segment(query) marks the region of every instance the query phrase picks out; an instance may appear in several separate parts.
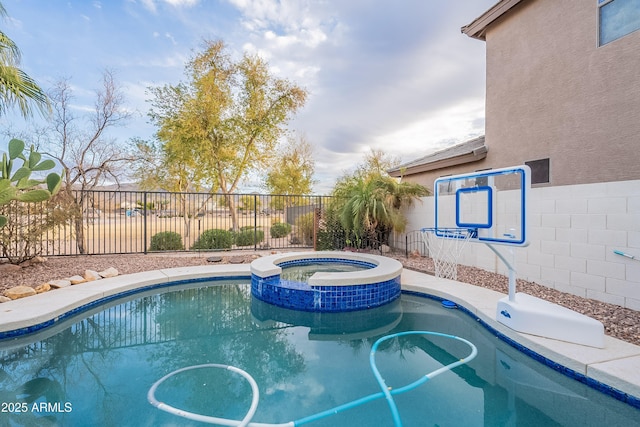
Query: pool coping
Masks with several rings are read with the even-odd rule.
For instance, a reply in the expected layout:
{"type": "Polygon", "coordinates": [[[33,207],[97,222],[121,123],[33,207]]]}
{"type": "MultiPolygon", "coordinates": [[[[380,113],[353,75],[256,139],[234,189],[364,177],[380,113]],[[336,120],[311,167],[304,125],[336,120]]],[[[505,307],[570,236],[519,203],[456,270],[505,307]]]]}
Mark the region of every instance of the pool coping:
{"type": "MultiPolygon", "coordinates": [[[[590,347],[521,333],[512,330],[495,320],[497,301],[506,295],[492,290],[405,269],[401,274],[402,292],[453,301],[479,321],[496,336],[540,361],[590,386],[640,409],[640,347],[605,335],[605,348],[590,347]]],[[[226,264],[164,269],[124,275],[76,285],[0,304],[0,338],[10,340],[14,331],[16,338],[52,326],[69,315],[84,311],[102,303],[146,290],[182,283],[221,279],[251,279],[250,264],[226,264]]]]}

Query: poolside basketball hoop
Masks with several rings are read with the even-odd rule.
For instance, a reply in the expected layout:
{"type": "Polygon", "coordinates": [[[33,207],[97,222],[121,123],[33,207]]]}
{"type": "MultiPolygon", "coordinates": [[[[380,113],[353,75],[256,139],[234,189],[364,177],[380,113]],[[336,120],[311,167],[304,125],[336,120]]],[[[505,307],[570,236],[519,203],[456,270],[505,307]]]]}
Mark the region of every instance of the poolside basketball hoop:
{"type": "Polygon", "coordinates": [[[423,240],[434,263],[435,276],[453,280],[457,280],[457,267],[460,256],[465,246],[469,239],[476,236],[477,232],[475,229],[463,228],[422,228],[421,232],[423,240]]]}

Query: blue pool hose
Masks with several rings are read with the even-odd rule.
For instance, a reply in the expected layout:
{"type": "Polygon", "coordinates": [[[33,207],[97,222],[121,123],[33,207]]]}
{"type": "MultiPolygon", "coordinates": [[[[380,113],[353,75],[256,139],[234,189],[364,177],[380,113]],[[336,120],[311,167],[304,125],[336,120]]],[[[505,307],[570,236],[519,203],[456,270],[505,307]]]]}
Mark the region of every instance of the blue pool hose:
{"type": "Polygon", "coordinates": [[[369,359],[370,365],[376,379],[382,391],[352,401],[298,420],[278,424],[250,422],[257,409],[259,398],[259,390],[256,382],[248,373],[236,367],[219,364],[210,364],[196,365],[179,369],[166,375],[154,383],[147,393],[148,401],[157,408],[166,412],[192,420],[213,424],[235,427],[296,427],[328,417],[380,398],[385,398],[391,411],[395,427],[401,427],[402,423],[393,395],[400,394],[414,389],[440,374],[473,360],[477,354],[477,349],[474,344],[465,339],[452,335],[428,331],[405,331],[384,336],[377,340],[372,347],[369,359]],[[185,371],[205,368],[212,368],[225,369],[241,375],[250,383],[253,395],[250,409],[242,420],[234,420],[197,414],[177,408],[159,401],[155,397],[155,391],[167,379],[177,374],[185,371]],[[421,377],[417,380],[400,388],[392,389],[387,386],[376,365],[375,356],[379,345],[384,341],[407,335],[430,335],[453,339],[463,342],[471,348],[471,352],[468,356],[437,369],[421,377]]]}
{"type": "Polygon", "coordinates": [[[613,250],[613,251],[615,254],[623,256],[631,259],[634,260],[636,259],[636,256],[628,254],[619,250],[613,250]]]}

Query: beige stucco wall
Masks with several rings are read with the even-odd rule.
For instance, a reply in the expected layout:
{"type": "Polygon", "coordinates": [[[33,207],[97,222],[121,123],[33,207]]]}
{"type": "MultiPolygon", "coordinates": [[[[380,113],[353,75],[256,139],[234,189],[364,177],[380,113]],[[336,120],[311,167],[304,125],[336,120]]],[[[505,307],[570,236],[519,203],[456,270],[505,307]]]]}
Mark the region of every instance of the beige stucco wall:
{"type": "Polygon", "coordinates": [[[522,3],[489,27],[486,36],[487,61],[486,122],[487,162],[495,166],[506,166],[546,157],[550,157],[551,185],[620,181],[640,178],[640,30],[601,47],[597,47],[598,29],[597,1],[573,0],[533,0],[522,3]]]}
{"type": "MultiPolygon", "coordinates": [[[[631,180],[640,179],[640,30],[598,48],[598,9],[596,0],[530,0],[521,3],[488,27],[486,35],[486,133],[487,157],[481,161],[404,177],[406,181],[417,182],[430,187],[438,176],[468,172],[482,169],[512,166],[543,158],[550,158],[550,184],[538,184],[537,187],[631,180]]],[[[468,43],[482,43],[470,38],[468,43]]]]}

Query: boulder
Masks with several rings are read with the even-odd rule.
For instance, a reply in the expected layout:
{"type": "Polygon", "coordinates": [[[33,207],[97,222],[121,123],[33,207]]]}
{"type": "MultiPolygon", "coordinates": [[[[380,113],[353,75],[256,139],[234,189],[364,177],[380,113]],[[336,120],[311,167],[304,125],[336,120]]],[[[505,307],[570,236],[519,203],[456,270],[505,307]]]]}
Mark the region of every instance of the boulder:
{"type": "Polygon", "coordinates": [[[0,273],[5,274],[16,272],[21,270],[21,266],[12,264],[6,263],[4,264],[0,264],[0,273]]]}
{"type": "Polygon", "coordinates": [[[220,256],[211,256],[207,258],[208,263],[209,262],[215,262],[213,263],[221,262],[223,258],[220,256]]]}
{"type": "Polygon", "coordinates": [[[42,293],[47,292],[51,289],[51,285],[47,283],[44,283],[40,285],[35,287],[34,289],[38,294],[42,293]]]}
{"type": "Polygon", "coordinates": [[[67,287],[71,285],[71,281],[64,279],[61,279],[57,280],[53,280],[48,282],[48,283],[51,287],[55,289],[67,287]]]}
{"type": "Polygon", "coordinates": [[[88,269],[84,271],[83,277],[87,282],[101,279],[103,277],[96,271],[88,269]]]}
{"type": "Polygon", "coordinates": [[[41,264],[47,261],[48,260],[44,257],[40,256],[35,256],[35,257],[26,261],[21,264],[22,267],[26,267],[34,265],[41,264]]]}
{"type": "Polygon", "coordinates": [[[118,276],[119,273],[117,269],[112,267],[110,267],[105,270],[98,273],[102,278],[107,278],[114,277],[118,276]]]}
{"type": "Polygon", "coordinates": [[[83,277],[79,275],[75,275],[68,278],[66,279],[72,284],[70,285],[75,285],[79,284],[87,282],[85,281],[87,280],[83,277]]]}
{"type": "Polygon", "coordinates": [[[389,253],[391,249],[390,248],[388,245],[383,244],[382,246],[381,244],[381,252],[387,254],[385,253],[389,253]]]}
{"type": "Polygon", "coordinates": [[[16,286],[5,291],[4,296],[13,300],[30,296],[36,295],[36,291],[32,288],[28,286],[16,286]]]}
{"type": "Polygon", "coordinates": [[[6,302],[11,301],[11,299],[2,295],[0,295],[0,303],[2,303],[6,302]]]}

